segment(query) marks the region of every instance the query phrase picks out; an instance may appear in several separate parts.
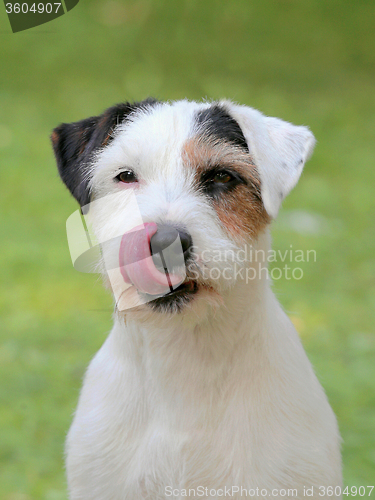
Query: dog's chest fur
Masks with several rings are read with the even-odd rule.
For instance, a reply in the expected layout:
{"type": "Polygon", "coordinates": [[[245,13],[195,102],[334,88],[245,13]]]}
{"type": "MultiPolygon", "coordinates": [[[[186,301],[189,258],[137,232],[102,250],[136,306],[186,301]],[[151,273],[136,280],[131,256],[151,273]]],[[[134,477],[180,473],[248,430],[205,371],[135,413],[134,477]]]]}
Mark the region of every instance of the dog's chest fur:
{"type": "Polygon", "coordinates": [[[199,340],[181,325],[178,329],[156,328],[151,337],[136,326],[116,323],[110,336],[88,370],[77,413],[68,439],[70,482],[73,491],[81,492],[82,498],[113,499],[137,498],[164,499],[166,488],[191,489],[200,487],[217,488],[240,485],[244,488],[297,488],[302,497],[303,486],[326,486],[335,481],[340,484],[340,460],[337,445],[337,428],[333,413],[305,355],[299,340],[289,321],[271,295],[265,298],[272,308],[272,319],[264,324],[265,311],[254,297],[255,305],[235,326],[232,336],[234,348],[229,350],[220,329],[228,328],[224,317],[206,331],[197,330],[196,334],[209,337],[216,336],[216,343],[203,350],[199,340]]]}

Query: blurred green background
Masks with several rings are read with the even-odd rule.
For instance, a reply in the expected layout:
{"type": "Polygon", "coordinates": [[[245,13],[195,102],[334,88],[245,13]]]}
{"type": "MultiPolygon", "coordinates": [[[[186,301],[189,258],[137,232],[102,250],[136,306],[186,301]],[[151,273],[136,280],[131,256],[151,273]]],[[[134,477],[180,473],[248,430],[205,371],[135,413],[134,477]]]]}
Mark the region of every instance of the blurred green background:
{"type": "Polygon", "coordinates": [[[316,249],[317,263],[301,263],[305,277],[299,281],[276,280],[274,289],[297,327],[308,354],[336,412],[343,439],[344,480],[348,486],[375,484],[375,268],[374,259],[375,109],[375,1],[323,0],[150,1],[81,0],[77,7],[59,19],[18,34],[12,34],[4,8],[0,7],[0,144],[1,166],[0,229],[2,236],[0,259],[1,293],[0,300],[1,322],[0,355],[1,397],[0,422],[0,498],[7,500],[60,500],[66,498],[62,445],[75,407],[85,368],[111,328],[111,300],[96,275],[78,274],[71,265],[65,234],[65,220],[78,207],[58,178],[49,141],[50,130],[60,122],[77,120],[98,113],[116,102],[141,99],[149,95],[164,99],[231,98],[292,122],[309,125],[318,141],[315,153],[273,227],[274,249],[316,249]]]}

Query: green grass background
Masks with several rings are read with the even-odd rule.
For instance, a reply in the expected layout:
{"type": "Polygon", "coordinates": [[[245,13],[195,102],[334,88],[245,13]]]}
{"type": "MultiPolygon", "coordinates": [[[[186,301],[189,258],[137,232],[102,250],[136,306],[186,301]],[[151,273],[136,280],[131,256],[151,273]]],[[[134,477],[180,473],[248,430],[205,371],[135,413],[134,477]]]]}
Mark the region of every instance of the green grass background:
{"type": "Polygon", "coordinates": [[[0,195],[0,275],[2,284],[0,300],[1,325],[0,352],[0,498],[7,500],[59,500],[67,498],[63,464],[63,443],[75,407],[85,367],[111,328],[111,300],[95,275],[78,274],[71,266],[65,234],[65,220],[77,207],[58,178],[49,141],[50,130],[60,122],[77,120],[95,114],[116,102],[153,96],[163,99],[231,98],[292,122],[309,125],[319,141],[314,156],[307,165],[297,188],[289,196],[273,229],[274,249],[316,249],[317,263],[303,263],[304,278],[299,281],[277,280],[274,290],[298,328],[305,347],[337,415],[342,436],[345,485],[369,485],[375,482],[375,266],[374,262],[375,106],[375,2],[367,0],[237,0],[233,1],[195,0],[145,0],[133,1],[81,0],[77,7],[56,21],[13,35],[4,9],[0,4],[0,195]]]}

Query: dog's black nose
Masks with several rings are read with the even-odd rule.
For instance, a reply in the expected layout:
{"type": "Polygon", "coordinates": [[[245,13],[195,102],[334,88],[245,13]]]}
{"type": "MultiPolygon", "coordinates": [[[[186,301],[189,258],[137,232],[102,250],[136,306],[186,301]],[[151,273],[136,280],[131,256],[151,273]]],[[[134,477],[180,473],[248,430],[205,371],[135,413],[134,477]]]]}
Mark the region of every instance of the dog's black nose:
{"type": "Polygon", "coordinates": [[[178,265],[179,258],[182,246],[183,256],[186,263],[190,255],[193,244],[192,237],[188,232],[166,225],[158,225],[157,232],[152,236],[150,241],[151,253],[156,265],[157,254],[159,254],[170,247],[168,251],[169,257],[178,265]],[[181,247],[178,245],[172,245],[177,241],[178,243],[178,236],[181,243],[181,247]]]}

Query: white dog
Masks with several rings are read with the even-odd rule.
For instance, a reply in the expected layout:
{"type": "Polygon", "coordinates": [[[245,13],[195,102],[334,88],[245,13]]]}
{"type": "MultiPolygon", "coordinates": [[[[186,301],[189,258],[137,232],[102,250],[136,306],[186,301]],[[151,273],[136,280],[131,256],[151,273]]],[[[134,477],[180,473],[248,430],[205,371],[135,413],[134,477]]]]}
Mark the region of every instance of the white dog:
{"type": "Polygon", "coordinates": [[[341,496],[340,438],[334,414],[306,356],[297,333],[272,292],[267,273],[257,271],[267,264],[265,256],[270,248],[269,224],[276,216],[283,199],[295,185],[316,143],[309,129],[265,116],[256,110],[229,102],[199,103],[184,101],[164,103],[149,99],[140,103],[118,105],[97,116],[72,124],[61,124],[51,135],[61,177],[81,206],[88,205],[94,232],[101,245],[103,274],[117,301],[113,330],[87,370],[75,417],[67,439],[67,476],[71,500],[152,500],[190,497],[239,499],[249,496],[330,498],[341,496]],[[172,264],[159,263],[164,251],[178,240],[181,252],[172,253],[172,264]],[[121,288],[132,291],[133,296],[122,301],[121,288]],[[136,209],[128,210],[129,194],[136,200],[136,209]]]}

